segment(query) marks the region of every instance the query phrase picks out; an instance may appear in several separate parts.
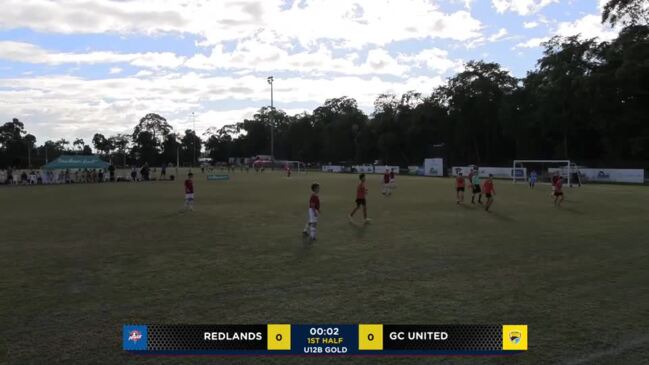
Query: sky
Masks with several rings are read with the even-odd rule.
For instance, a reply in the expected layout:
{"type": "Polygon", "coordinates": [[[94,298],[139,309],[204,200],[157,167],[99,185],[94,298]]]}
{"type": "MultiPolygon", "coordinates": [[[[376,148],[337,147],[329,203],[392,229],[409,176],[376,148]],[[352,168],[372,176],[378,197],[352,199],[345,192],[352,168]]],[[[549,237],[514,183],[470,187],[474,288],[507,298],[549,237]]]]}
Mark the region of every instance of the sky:
{"type": "Polygon", "coordinates": [[[375,98],[382,93],[403,93],[412,89],[426,95],[462,69],[466,62],[479,59],[500,64],[514,76],[521,77],[534,68],[543,50],[541,43],[554,35],[568,36],[576,34],[605,41],[615,37],[618,31],[599,23],[604,0],[1,0],[3,14],[0,18],[0,122],[4,123],[18,117],[40,145],[47,140],[84,138],[88,144],[97,131],[107,136],[130,132],[146,113],[159,113],[178,131],[196,128],[199,135],[209,128],[239,122],[270,102],[270,87],[265,78],[274,75],[274,105],[290,114],[309,112],[330,98],[345,96],[355,98],[360,108],[371,115],[375,98]]]}

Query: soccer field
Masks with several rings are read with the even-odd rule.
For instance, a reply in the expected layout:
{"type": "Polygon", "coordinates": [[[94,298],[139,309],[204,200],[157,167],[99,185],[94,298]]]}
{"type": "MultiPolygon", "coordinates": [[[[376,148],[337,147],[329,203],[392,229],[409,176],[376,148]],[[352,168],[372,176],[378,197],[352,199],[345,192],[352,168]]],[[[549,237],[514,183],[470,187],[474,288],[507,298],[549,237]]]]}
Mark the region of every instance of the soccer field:
{"type": "Polygon", "coordinates": [[[566,200],[562,209],[553,208],[549,186],[537,186],[536,190],[506,181],[495,181],[496,199],[492,214],[469,204],[456,206],[453,179],[400,177],[393,197],[381,197],[381,175],[368,176],[370,225],[356,228],[346,219],[354,201],[357,175],[308,173],[286,179],[282,173],[268,171],[262,174],[235,172],[230,181],[206,181],[205,175],[195,175],[196,211],[181,213],[184,195],[182,181],[0,188],[0,363],[17,364],[300,364],[304,363],[403,364],[421,363],[486,364],[649,364],[649,187],[589,185],[579,189],[566,188],[566,200]],[[128,355],[121,350],[121,325],[128,323],[266,323],[529,324],[529,352],[510,357],[464,358],[151,358],[128,355]],[[317,180],[321,185],[322,212],[316,244],[306,244],[300,235],[307,215],[310,182],[317,180]]]}

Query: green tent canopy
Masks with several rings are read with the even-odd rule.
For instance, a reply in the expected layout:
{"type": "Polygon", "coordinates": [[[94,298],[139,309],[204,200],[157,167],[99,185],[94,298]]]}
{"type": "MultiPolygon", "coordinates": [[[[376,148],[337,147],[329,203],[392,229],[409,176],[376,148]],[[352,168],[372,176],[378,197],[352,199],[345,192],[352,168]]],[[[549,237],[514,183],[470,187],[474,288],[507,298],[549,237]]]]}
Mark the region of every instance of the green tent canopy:
{"type": "Polygon", "coordinates": [[[102,160],[96,155],[62,155],[42,167],[42,169],[103,169],[107,168],[110,164],[102,160]]]}

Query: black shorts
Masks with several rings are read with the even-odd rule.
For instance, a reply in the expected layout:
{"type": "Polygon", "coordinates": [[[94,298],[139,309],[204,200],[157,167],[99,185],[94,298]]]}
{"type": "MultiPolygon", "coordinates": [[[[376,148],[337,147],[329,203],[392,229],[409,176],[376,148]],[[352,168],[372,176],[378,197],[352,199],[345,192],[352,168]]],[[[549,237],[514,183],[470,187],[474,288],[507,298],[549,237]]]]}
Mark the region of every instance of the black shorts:
{"type": "Polygon", "coordinates": [[[487,193],[485,194],[486,198],[491,198],[492,196],[492,194],[491,193],[487,193]]]}
{"type": "Polygon", "coordinates": [[[562,196],[564,195],[563,192],[554,192],[554,196],[559,197],[557,196],[562,196]]]}
{"type": "Polygon", "coordinates": [[[456,190],[458,192],[464,192],[465,190],[465,188],[463,187],[457,187],[456,190]]]}
{"type": "Polygon", "coordinates": [[[366,199],[357,199],[355,200],[357,207],[363,206],[366,206],[366,199]]]}
{"type": "Polygon", "coordinates": [[[481,188],[479,184],[477,185],[473,185],[473,192],[474,194],[481,193],[481,188]]]}

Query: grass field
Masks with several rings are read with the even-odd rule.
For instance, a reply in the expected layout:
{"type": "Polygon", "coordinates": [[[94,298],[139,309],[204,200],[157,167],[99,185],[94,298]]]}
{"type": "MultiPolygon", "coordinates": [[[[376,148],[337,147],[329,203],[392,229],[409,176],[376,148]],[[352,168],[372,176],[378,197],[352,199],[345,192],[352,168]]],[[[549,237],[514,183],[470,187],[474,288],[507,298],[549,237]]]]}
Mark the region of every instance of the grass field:
{"type": "Polygon", "coordinates": [[[236,172],[230,181],[207,182],[203,176],[196,176],[196,211],[182,214],[183,182],[161,182],[0,188],[0,364],[299,364],[303,363],[400,364],[638,364],[649,362],[649,187],[594,185],[568,191],[564,208],[553,209],[547,185],[531,191],[525,186],[496,180],[497,197],[491,215],[473,206],[455,206],[453,180],[400,176],[398,189],[390,199],[380,196],[379,175],[368,178],[370,225],[363,228],[351,226],[346,217],[354,201],[356,175],[302,173],[288,180],[280,173],[249,174],[236,172]],[[151,358],[131,356],[121,351],[121,326],[125,323],[386,323],[475,324],[528,323],[531,350],[519,356],[495,358],[314,358],[151,358]],[[322,213],[316,245],[304,245],[300,234],[305,222],[311,181],[321,182],[322,213]]]}

